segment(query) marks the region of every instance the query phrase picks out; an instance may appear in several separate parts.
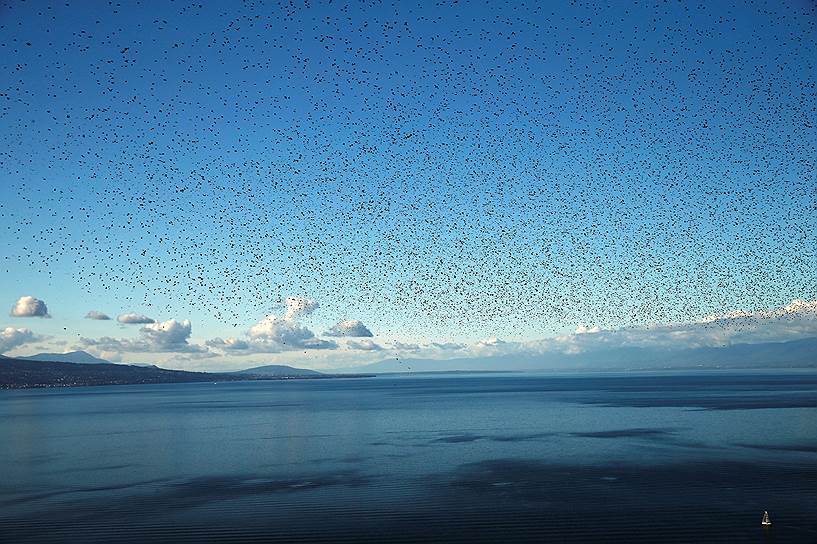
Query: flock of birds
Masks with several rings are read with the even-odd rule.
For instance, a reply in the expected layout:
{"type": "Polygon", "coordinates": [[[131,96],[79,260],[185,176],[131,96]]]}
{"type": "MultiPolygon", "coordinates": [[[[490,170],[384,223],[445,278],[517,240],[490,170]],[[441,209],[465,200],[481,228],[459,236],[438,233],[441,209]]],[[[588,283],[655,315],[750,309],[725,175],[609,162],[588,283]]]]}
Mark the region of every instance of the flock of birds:
{"type": "Polygon", "coordinates": [[[0,202],[4,274],[53,274],[53,283],[72,282],[90,293],[113,293],[121,306],[147,304],[170,316],[196,310],[235,327],[271,312],[291,294],[311,296],[339,318],[362,318],[378,334],[541,330],[586,323],[603,327],[694,318],[740,305],[748,310],[817,295],[815,208],[817,4],[805,2],[698,3],[689,2],[569,3],[556,7],[538,2],[194,2],[34,3],[11,0],[0,6],[0,170],[3,178],[0,202]]]}

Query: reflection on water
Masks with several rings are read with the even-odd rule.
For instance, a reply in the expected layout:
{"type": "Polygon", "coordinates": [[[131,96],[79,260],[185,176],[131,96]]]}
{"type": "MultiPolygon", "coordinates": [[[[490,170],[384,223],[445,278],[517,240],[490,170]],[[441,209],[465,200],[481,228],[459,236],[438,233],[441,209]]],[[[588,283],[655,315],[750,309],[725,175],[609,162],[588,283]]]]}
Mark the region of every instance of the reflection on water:
{"type": "Polygon", "coordinates": [[[15,542],[139,542],[149,539],[170,542],[298,541],[359,541],[678,542],[816,542],[817,532],[817,377],[814,373],[754,374],[703,373],[695,375],[540,375],[532,374],[381,377],[370,379],[160,385],[0,392],[0,460],[4,468],[0,491],[0,540],[15,542]],[[759,526],[762,512],[769,509],[774,525],[766,531],[759,526]]]}

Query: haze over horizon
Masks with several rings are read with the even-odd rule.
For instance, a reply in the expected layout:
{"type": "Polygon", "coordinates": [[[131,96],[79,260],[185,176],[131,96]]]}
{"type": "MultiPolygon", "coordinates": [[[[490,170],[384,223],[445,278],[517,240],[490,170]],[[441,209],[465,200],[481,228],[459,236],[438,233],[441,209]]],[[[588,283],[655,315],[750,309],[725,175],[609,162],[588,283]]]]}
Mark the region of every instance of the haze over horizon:
{"type": "Polygon", "coordinates": [[[0,355],[82,350],[112,361],[166,364],[172,368],[222,370],[277,363],[316,369],[349,367],[386,359],[445,359],[535,352],[573,353],[635,346],[668,349],[817,338],[817,227],[815,79],[817,7],[807,1],[599,6],[591,2],[549,6],[463,2],[425,3],[162,5],[14,2],[0,5],[0,121],[1,231],[0,355]]]}

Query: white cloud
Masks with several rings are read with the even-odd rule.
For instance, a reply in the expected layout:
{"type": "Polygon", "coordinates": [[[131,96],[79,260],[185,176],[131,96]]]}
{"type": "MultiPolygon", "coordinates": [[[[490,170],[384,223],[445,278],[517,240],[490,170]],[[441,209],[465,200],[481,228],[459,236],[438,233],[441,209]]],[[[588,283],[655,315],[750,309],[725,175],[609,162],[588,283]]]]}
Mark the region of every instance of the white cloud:
{"type": "Polygon", "coordinates": [[[345,320],[337,323],[325,333],[326,336],[339,337],[373,337],[372,332],[359,320],[345,320]]]}
{"type": "Polygon", "coordinates": [[[285,317],[281,317],[273,315],[268,315],[250,328],[247,334],[251,339],[267,341],[273,341],[283,345],[289,344],[293,345],[297,345],[303,341],[314,337],[313,333],[305,327],[301,326],[293,320],[285,317]]]}
{"type": "Polygon", "coordinates": [[[189,320],[179,321],[172,319],[161,323],[150,323],[143,326],[140,330],[140,337],[136,339],[118,339],[110,337],[103,337],[98,339],[80,338],[80,346],[84,349],[92,349],[97,352],[142,353],[159,353],[163,352],[182,353],[199,353],[206,352],[207,348],[194,344],[190,344],[188,340],[193,329],[189,320]]]}
{"type": "Polygon", "coordinates": [[[133,312],[121,314],[117,317],[117,321],[124,324],[151,324],[155,323],[155,320],[149,317],[139,313],[133,312]]]}
{"type": "Polygon", "coordinates": [[[24,296],[19,298],[12,308],[10,315],[14,317],[41,317],[46,318],[50,317],[45,302],[32,296],[24,296]]]}
{"type": "Polygon", "coordinates": [[[179,321],[172,319],[164,322],[148,324],[141,328],[140,330],[145,340],[151,345],[161,348],[169,348],[167,349],[157,349],[157,351],[176,351],[175,347],[187,345],[187,341],[191,334],[192,328],[190,320],[179,321]]]}
{"type": "Polygon", "coordinates": [[[22,345],[35,341],[39,339],[30,329],[24,328],[19,328],[7,327],[0,332],[0,353],[4,353],[22,345]]]}
{"type": "Polygon", "coordinates": [[[111,318],[106,314],[102,312],[96,311],[89,311],[85,316],[86,319],[97,320],[110,320],[111,318]]]}
{"type": "Polygon", "coordinates": [[[358,340],[360,341],[351,340],[346,343],[347,347],[350,349],[362,351],[380,351],[384,348],[373,341],[368,339],[358,340]]]}

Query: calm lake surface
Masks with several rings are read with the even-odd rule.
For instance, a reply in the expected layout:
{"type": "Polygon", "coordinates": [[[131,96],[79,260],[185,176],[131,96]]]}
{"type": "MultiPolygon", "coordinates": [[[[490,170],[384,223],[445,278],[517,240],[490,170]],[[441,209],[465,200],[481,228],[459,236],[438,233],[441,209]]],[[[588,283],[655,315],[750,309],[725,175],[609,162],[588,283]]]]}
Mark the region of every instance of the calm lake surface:
{"type": "Polygon", "coordinates": [[[313,541],[350,542],[817,542],[817,373],[718,373],[691,374],[522,374],[399,376],[357,379],[161,385],[13,391],[0,391],[0,542],[309,542],[313,541]],[[763,509],[770,512],[773,526],[765,531],[759,524],[763,509]]]}

